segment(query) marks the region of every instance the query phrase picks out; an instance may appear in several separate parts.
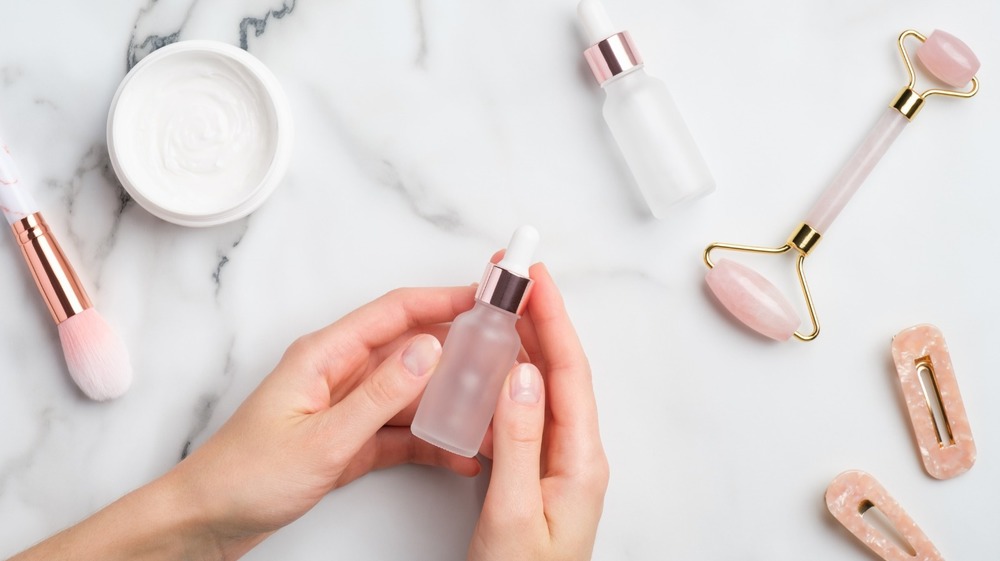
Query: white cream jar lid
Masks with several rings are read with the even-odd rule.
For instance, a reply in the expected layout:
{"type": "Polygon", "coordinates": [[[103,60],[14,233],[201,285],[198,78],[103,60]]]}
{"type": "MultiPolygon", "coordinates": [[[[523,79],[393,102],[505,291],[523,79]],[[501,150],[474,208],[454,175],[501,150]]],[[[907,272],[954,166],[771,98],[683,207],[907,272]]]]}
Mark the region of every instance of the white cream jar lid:
{"type": "Polygon", "coordinates": [[[291,109],[277,79],[263,63],[245,51],[222,42],[195,40],[170,44],[148,55],[125,76],[112,100],[107,127],[108,148],[113,169],[126,190],[142,207],[159,218],[184,226],[211,226],[242,218],[257,209],[281,182],[289,164],[292,135],[291,109]]]}

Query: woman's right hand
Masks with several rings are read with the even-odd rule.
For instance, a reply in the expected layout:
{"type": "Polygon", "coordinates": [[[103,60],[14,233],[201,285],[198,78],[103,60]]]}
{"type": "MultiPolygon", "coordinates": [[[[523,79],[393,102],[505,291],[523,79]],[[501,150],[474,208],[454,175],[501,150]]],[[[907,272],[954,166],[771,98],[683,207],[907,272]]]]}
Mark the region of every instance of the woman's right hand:
{"type": "Polygon", "coordinates": [[[535,283],[526,314],[517,324],[528,361],[515,366],[506,380],[498,402],[491,433],[484,444],[482,452],[494,459],[492,475],[482,512],[469,548],[469,561],[545,561],[590,559],[608,482],[608,463],[601,443],[590,367],[557,288],[544,265],[536,264],[530,271],[535,283]]]}

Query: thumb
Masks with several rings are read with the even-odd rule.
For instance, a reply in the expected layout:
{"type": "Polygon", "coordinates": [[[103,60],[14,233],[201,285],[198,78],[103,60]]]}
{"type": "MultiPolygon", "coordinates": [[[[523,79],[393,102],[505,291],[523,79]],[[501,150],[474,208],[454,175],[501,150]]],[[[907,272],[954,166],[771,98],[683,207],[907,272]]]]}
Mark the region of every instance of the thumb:
{"type": "Polygon", "coordinates": [[[490,503],[502,502],[502,506],[497,503],[492,506],[509,513],[529,514],[542,508],[542,500],[540,482],[540,459],[544,422],[544,388],[540,373],[534,365],[523,363],[513,368],[507,378],[500,395],[493,421],[493,470],[486,501],[490,503]]]}
{"type": "Polygon", "coordinates": [[[337,448],[352,454],[358,450],[382,427],[392,418],[420,395],[429,380],[431,372],[437,364],[441,354],[441,344],[433,335],[423,334],[414,337],[401,349],[389,356],[356,388],[342,400],[324,413],[323,423],[336,437],[337,448]]]}

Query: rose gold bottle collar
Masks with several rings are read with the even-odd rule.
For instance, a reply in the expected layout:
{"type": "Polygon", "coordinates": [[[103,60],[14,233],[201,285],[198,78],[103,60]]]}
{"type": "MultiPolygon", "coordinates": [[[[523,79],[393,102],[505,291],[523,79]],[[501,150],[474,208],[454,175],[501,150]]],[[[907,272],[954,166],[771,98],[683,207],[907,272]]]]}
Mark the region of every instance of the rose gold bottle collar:
{"type": "Polygon", "coordinates": [[[525,308],[533,282],[530,278],[519,275],[497,265],[490,263],[487,267],[476,293],[476,299],[520,316],[525,308]]]}
{"type": "Polygon", "coordinates": [[[608,80],[616,76],[630,71],[642,66],[643,61],[628,31],[622,31],[600,41],[586,50],[584,55],[598,83],[602,85],[608,80]]]}

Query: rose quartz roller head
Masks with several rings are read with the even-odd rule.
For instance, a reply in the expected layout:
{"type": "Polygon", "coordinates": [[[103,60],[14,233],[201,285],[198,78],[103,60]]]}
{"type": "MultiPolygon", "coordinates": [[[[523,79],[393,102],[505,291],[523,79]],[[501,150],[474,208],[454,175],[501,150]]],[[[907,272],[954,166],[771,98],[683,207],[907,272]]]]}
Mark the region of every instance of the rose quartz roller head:
{"type": "Polygon", "coordinates": [[[899,51],[909,76],[909,83],[895,97],[861,145],[823,192],[806,217],[782,247],[765,247],[718,243],[709,244],[704,253],[704,261],[710,269],[706,276],[708,286],[725,308],[750,328],[772,339],[783,341],[793,336],[802,341],[811,341],[819,335],[820,327],[803,268],[804,260],[904,127],[919,112],[928,96],[937,95],[966,98],[975,95],[979,86],[975,73],[979,70],[979,61],[968,46],[950,34],[938,30],[925,37],[912,29],[900,34],[897,42],[899,51]],[[813,328],[808,334],[799,331],[800,319],[793,306],[771,282],[744,265],[725,259],[714,262],[710,254],[715,249],[768,254],[780,254],[793,250],[797,253],[796,272],[813,328]],[[916,75],[903,42],[908,37],[914,37],[922,43],[916,50],[918,60],[932,76],[953,87],[961,87],[971,82],[969,90],[959,91],[933,88],[920,93],[915,90],[916,75]]]}

